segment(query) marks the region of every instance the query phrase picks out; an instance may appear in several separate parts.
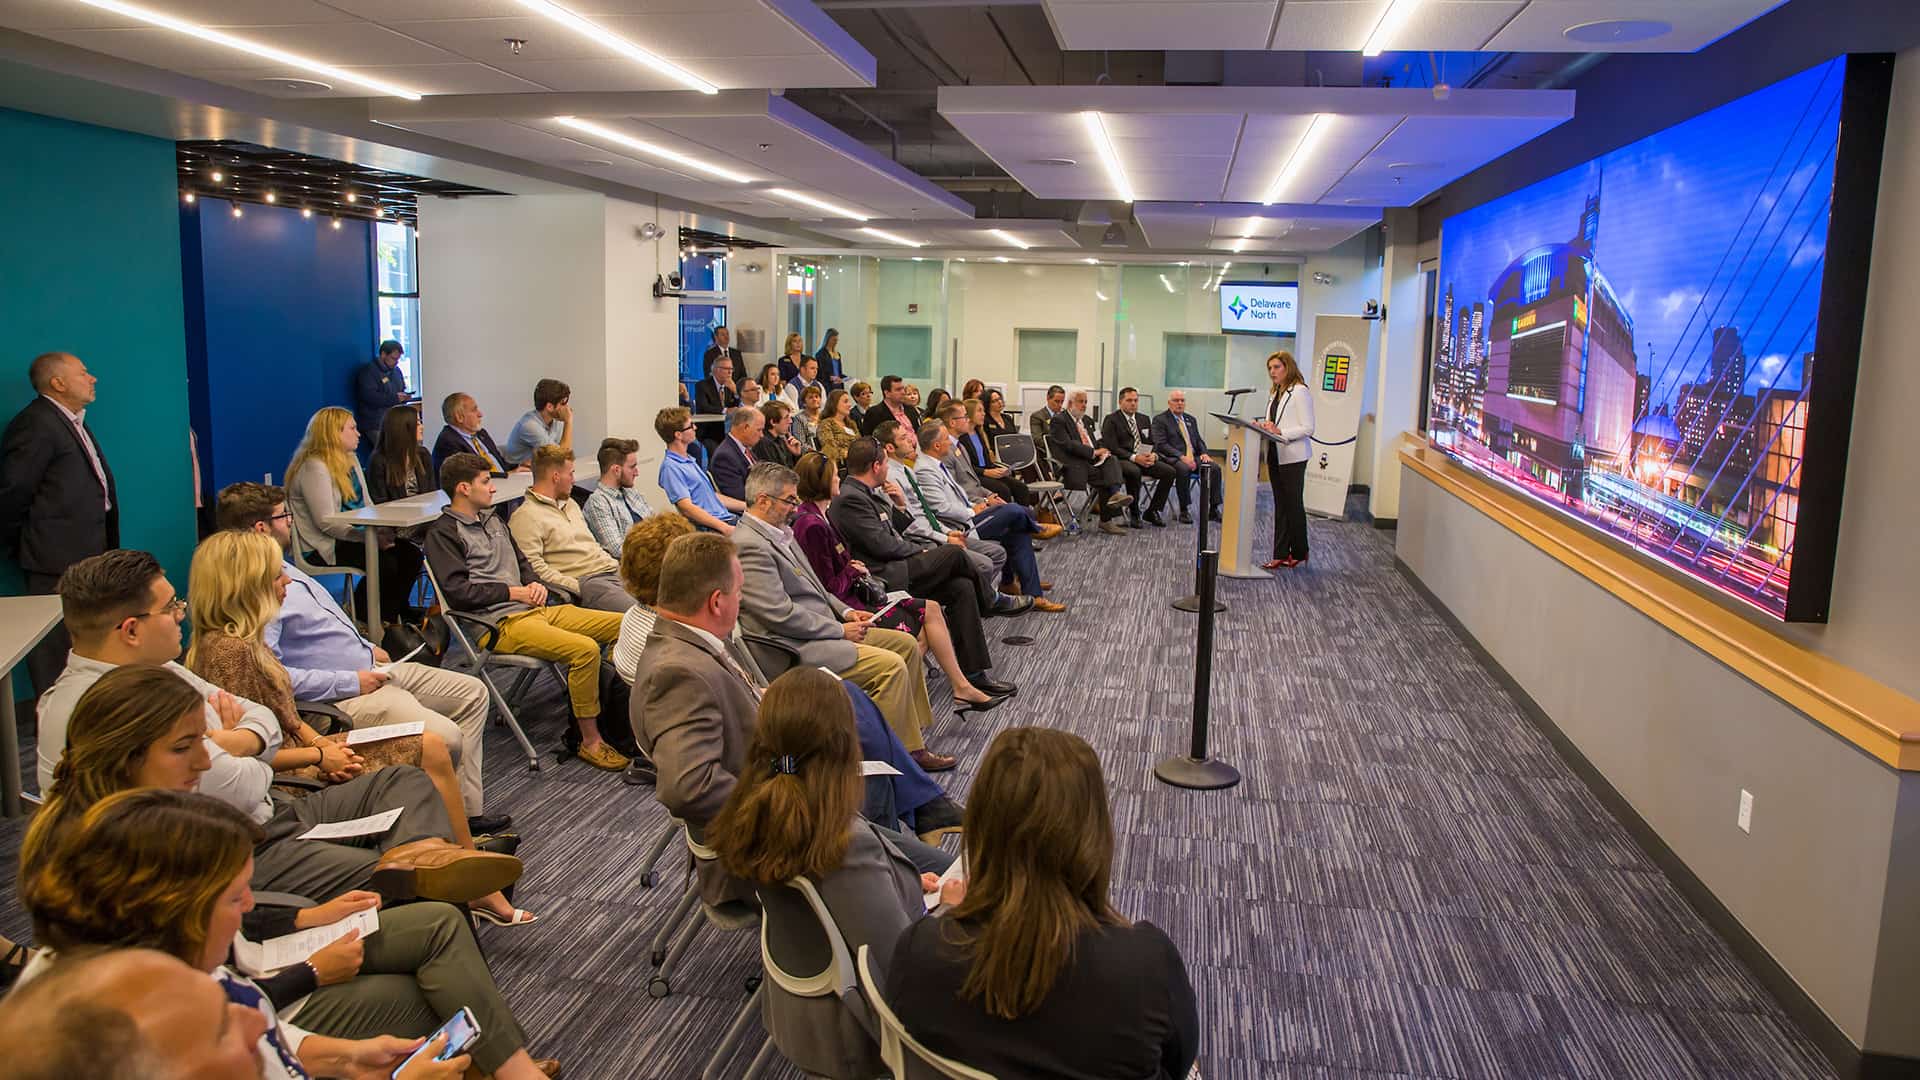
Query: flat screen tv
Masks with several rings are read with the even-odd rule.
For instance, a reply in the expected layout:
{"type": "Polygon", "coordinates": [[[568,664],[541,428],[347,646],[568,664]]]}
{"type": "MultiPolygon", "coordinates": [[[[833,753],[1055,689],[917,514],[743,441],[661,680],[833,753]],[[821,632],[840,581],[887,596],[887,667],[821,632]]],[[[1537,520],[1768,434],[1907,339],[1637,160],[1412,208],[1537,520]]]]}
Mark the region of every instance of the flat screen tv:
{"type": "Polygon", "coordinates": [[[1297,331],[1298,305],[1298,282],[1241,281],[1222,283],[1217,290],[1220,306],[1221,329],[1223,333],[1271,335],[1294,335],[1297,331]]]}
{"type": "Polygon", "coordinates": [[[1829,604],[1892,66],[1887,55],[1832,60],[1444,221],[1427,414],[1430,442],[1461,463],[1565,514],[1743,606],[1788,621],[1825,621],[1829,604]]]}

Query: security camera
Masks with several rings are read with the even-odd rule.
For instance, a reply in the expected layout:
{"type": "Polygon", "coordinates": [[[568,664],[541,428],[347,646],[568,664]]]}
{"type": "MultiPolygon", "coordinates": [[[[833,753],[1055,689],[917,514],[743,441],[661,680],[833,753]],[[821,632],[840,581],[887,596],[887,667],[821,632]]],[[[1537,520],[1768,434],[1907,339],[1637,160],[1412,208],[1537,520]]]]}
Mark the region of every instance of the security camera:
{"type": "Polygon", "coordinates": [[[1316,284],[1324,286],[1330,286],[1334,284],[1336,280],[1334,276],[1323,271],[1316,271],[1312,273],[1312,279],[1316,284]]]}
{"type": "Polygon", "coordinates": [[[1384,319],[1386,312],[1385,305],[1376,300],[1370,299],[1365,302],[1363,310],[1362,317],[1371,320],[1384,319]]]}

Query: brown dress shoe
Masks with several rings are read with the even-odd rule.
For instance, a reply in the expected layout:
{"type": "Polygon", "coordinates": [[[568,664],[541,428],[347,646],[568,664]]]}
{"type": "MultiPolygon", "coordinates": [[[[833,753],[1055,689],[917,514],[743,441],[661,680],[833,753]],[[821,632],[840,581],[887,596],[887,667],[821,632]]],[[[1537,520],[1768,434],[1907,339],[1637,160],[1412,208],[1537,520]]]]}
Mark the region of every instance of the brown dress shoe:
{"type": "Polygon", "coordinates": [[[1067,605],[1043,598],[1035,598],[1033,607],[1035,611],[1050,613],[1059,613],[1067,610],[1067,605]]]}
{"type": "Polygon", "coordinates": [[[465,849],[443,839],[431,838],[405,843],[382,853],[368,886],[388,900],[429,899],[464,905],[512,885],[523,874],[523,865],[516,856],[465,849]]]}
{"type": "Polygon", "coordinates": [[[1037,540],[1043,541],[1050,540],[1060,535],[1064,530],[1059,524],[1043,524],[1039,526],[1034,535],[1037,540]]]}
{"type": "Polygon", "coordinates": [[[1021,588],[1017,582],[1009,582],[999,586],[999,593],[1012,597],[1019,597],[1023,595],[1021,588]]]}
{"type": "Polygon", "coordinates": [[[957,758],[939,754],[925,748],[911,751],[911,757],[924,771],[931,773],[951,770],[957,766],[957,758]]]}

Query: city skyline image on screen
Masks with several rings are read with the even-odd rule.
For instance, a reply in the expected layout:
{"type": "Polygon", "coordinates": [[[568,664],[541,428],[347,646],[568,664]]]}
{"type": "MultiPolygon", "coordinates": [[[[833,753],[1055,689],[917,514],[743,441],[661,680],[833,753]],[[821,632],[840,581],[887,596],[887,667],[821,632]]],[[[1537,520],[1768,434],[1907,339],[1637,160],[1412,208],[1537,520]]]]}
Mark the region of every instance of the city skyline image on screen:
{"type": "MultiPolygon", "coordinates": [[[[1571,514],[1729,596],[1776,617],[1788,618],[1804,489],[1841,479],[1805,469],[1810,411],[1827,400],[1814,392],[1823,318],[1846,306],[1823,288],[1835,202],[1849,61],[1825,63],[1445,221],[1443,229],[1428,426],[1431,443],[1486,475],[1571,514]]],[[[1850,417],[1857,325],[1839,409],[1850,417]]]]}

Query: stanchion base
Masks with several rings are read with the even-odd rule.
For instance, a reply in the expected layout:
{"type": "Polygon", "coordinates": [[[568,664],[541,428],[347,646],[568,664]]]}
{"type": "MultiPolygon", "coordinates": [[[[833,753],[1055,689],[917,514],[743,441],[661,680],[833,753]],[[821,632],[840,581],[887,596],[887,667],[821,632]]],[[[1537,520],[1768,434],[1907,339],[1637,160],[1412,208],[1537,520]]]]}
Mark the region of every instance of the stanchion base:
{"type": "MultiPolygon", "coordinates": [[[[1197,594],[1191,594],[1172,602],[1171,607],[1184,612],[1197,613],[1202,605],[1197,594]]],[[[1213,609],[1215,613],[1220,613],[1228,610],[1228,605],[1217,600],[1213,609]]]]}
{"type": "Polygon", "coordinates": [[[1015,635],[1001,639],[1002,644],[1014,646],[1029,646],[1033,644],[1035,639],[1029,636],[1021,635],[1015,635]]]}
{"type": "Polygon", "coordinates": [[[1183,756],[1165,759],[1154,768],[1156,779],[1172,786],[1197,790],[1211,790],[1227,788],[1238,784],[1242,777],[1237,769],[1216,759],[1201,760],[1183,756]]]}

